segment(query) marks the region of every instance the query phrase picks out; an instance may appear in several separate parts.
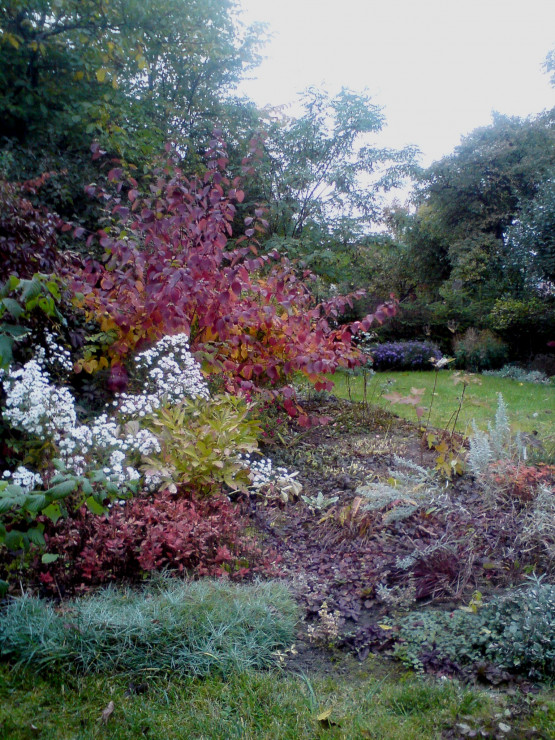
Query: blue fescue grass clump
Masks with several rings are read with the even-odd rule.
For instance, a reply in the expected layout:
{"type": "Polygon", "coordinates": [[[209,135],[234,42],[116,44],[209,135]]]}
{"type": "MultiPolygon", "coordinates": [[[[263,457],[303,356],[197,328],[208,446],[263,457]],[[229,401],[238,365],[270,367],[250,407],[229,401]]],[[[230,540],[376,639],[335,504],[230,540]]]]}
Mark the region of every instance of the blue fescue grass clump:
{"type": "Polygon", "coordinates": [[[436,345],[427,341],[400,341],[371,345],[367,348],[373,360],[373,366],[377,371],[388,370],[421,370],[432,369],[434,362],[442,358],[442,353],[436,345]]]}
{"type": "Polygon", "coordinates": [[[214,672],[223,675],[252,668],[267,668],[275,662],[274,652],[291,645],[298,616],[297,607],[285,586],[276,582],[241,585],[206,580],[187,582],[169,578],[139,590],[106,588],[89,597],[82,597],[57,608],[48,602],[29,596],[12,599],[4,606],[0,615],[0,657],[39,670],[59,668],[83,674],[102,672],[176,672],[183,675],[204,676],[214,672]]]}

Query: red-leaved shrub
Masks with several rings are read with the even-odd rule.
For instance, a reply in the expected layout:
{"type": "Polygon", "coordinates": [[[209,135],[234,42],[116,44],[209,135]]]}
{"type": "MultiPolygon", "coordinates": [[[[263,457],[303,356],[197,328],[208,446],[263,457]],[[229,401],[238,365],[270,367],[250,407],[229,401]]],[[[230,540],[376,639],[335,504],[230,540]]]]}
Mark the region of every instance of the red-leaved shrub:
{"type": "Polygon", "coordinates": [[[167,334],[189,333],[192,351],[208,366],[227,377],[229,389],[284,385],[297,371],[306,375],[319,389],[332,387],[323,377],[341,366],[352,367],[364,359],[352,340],[352,335],[395,312],[393,304],[382,305],[372,314],[346,328],[338,326],[338,317],[359,293],[318,304],[309,289],[310,273],[298,275],[288,260],[277,255],[258,256],[254,237],[264,226],[261,209],[256,209],[255,217],[246,219],[246,233],[232,242],[235,206],[245,198],[238,178],[231,181],[225,176],[228,161],[220,141],[214,141],[205,176],[188,178],[174,166],[158,172],[147,197],[141,196],[135,179],[124,181],[122,168],[114,167],[107,176],[118,192],[113,196],[91,187],[90,193],[104,197],[117,220],[112,227],[96,234],[106,252],[104,265],[90,259],[75,281],[74,288],[83,297],[82,304],[90,317],[98,321],[103,332],[112,332],[117,339],[106,350],[115,366],[136,349],[167,334]]]}
{"type": "Polygon", "coordinates": [[[20,278],[31,278],[35,272],[51,273],[58,269],[61,262],[57,247],[58,229],[61,225],[60,218],[44,209],[37,209],[25,196],[35,193],[50,176],[46,173],[39,178],[20,184],[7,182],[0,180],[0,282],[5,282],[12,273],[20,278]]]}
{"type": "Polygon", "coordinates": [[[123,579],[132,580],[142,579],[145,574],[168,569],[196,576],[227,576],[240,579],[252,573],[277,574],[275,558],[269,552],[264,552],[254,540],[245,534],[245,523],[234,504],[222,496],[201,500],[191,497],[176,496],[163,492],[151,497],[138,497],[122,505],[114,505],[107,517],[94,516],[83,507],[73,518],[59,521],[50,533],[45,533],[49,552],[59,554],[59,559],[46,568],[42,565],[40,579],[44,585],[50,584],[68,589],[123,579]]]}

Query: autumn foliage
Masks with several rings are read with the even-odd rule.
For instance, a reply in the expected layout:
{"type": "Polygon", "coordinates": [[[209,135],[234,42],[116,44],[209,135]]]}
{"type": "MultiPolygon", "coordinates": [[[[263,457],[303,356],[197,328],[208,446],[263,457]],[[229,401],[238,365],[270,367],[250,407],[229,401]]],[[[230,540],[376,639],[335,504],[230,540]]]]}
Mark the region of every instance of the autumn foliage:
{"type": "Polygon", "coordinates": [[[47,588],[56,584],[70,590],[81,587],[118,580],[141,580],[146,573],[169,569],[196,576],[224,576],[239,579],[258,573],[276,575],[275,554],[265,551],[245,534],[246,522],[235,507],[226,497],[218,496],[200,500],[191,495],[173,496],[166,491],[153,497],[139,497],[121,506],[115,506],[105,518],[96,516],[83,507],[72,517],[58,520],[55,526],[47,522],[46,538],[50,550],[60,555],[59,559],[47,567],[37,562],[34,567],[40,571],[40,580],[47,588]]]}
{"type": "MultiPolygon", "coordinates": [[[[116,167],[109,172],[109,180],[114,184],[115,194],[99,193],[110,205],[115,225],[96,234],[106,254],[103,264],[90,259],[74,284],[88,313],[98,321],[104,333],[112,332],[116,339],[107,350],[113,367],[121,373],[121,361],[134,350],[167,334],[185,332],[190,335],[192,351],[213,371],[223,373],[230,389],[281,386],[296,372],[302,372],[320,389],[332,386],[323,377],[341,366],[350,367],[360,362],[360,353],[351,342],[353,334],[394,311],[393,305],[382,306],[376,313],[348,327],[339,327],[337,318],[358,293],[318,304],[309,290],[310,273],[297,274],[288,260],[276,254],[259,256],[255,237],[265,226],[262,209],[256,209],[253,217],[245,219],[245,235],[232,239],[236,206],[244,197],[239,178],[230,180],[225,173],[228,162],[221,142],[214,139],[205,175],[186,178],[178,168],[168,164],[156,172],[147,197],[140,195],[135,179],[124,180],[122,168],[116,167]]],[[[84,366],[86,370],[95,370],[94,359],[84,366]]]]}

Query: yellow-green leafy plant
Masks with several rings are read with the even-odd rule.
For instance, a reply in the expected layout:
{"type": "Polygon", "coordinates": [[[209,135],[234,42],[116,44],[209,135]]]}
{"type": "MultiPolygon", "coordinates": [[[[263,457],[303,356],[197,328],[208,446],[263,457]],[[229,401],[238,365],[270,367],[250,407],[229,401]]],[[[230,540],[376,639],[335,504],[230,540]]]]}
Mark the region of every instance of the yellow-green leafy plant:
{"type": "Polygon", "coordinates": [[[145,424],[159,439],[161,452],[145,459],[145,481],[151,488],[166,489],[176,493],[178,485],[186,485],[205,495],[220,491],[223,483],[233,490],[246,490],[250,482],[248,465],[243,456],[257,450],[260,431],[259,422],[248,418],[249,408],[243,398],[221,393],[208,400],[203,398],[185,398],[175,406],[159,409],[145,420],[145,424]]]}

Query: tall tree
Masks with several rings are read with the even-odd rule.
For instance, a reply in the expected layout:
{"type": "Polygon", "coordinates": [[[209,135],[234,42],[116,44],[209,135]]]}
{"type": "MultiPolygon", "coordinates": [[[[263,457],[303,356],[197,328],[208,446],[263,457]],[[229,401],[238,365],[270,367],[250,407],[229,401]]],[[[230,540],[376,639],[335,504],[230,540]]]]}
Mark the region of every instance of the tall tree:
{"type": "Polygon", "coordinates": [[[257,193],[260,200],[268,203],[269,247],[279,247],[293,257],[301,258],[317,273],[335,283],[351,268],[356,247],[381,215],[383,193],[407,179],[412,171],[415,149],[410,147],[400,151],[376,147],[372,136],[381,130],[385,120],[381,110],[368,96],[345,89],[335,96],[311,87],[300,98],[302,113],[298,117],[287,116],[280,112],[269,122],[257,193]]]}
{"type": "Polygon", "coordinates": [[[555,163],[555,109],[533,118],[523,119],[495,115],[492,125],[478,129],[465,138],[452,154],[435,163],[423,173],[416,194],[417,211],[404,233],[409,245],[409,269],[421,269],[420,279],[428,284],[432,276],[436,291],[441,287],[444,295],[451,290],[472,300],[489,298],[493,300],[503,292],[519,291],[520,287],[515,281],[515,272],[506,268],[510,265],[504,234],[523,204],[534,198],[539,186],[555,163]],[[437,269],[429,271],[434,262],[437,269]]]}
{"type": "MultiPolygon", "coordinates": [[[[104,148],[138,166],[148,163],[170,137],[192,158],[219,120],[231,128],[253,123],[253,106],[234,104],[231,92],[244,73],[258,62],[258,51],[264,39],[260,26],[243,27],[239,19],[236,0],[4,0],[0,5],[0,166],[9,177],[18,178],[37,174],[40,169],[72,168],[77,179],[82,173],[86,153],[94,136],[99,139],[104,148]]],[[[66,185],[75,194],[76,188],[66,185]]]]}
{"type": "Polygon", "coordinates": [[[521,272],[527,289],[536,292],[555,292],[555,169],[539,186],[533,199],[524,201],[515,219],[508,229],[506,235],[507,254],[510,255],[513,266],[521,272]]]}

